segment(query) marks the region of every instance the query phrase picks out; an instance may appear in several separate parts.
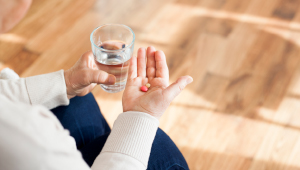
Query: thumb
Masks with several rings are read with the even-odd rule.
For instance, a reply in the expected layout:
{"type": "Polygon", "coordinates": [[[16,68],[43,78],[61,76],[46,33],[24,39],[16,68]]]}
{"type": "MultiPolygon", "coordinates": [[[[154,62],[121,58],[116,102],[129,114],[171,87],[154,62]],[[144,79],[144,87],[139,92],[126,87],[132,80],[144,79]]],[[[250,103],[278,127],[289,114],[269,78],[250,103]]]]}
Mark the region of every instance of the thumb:
{"type": "Polygon", "coordinates": [[[108,73],[101,70],[90,70],[89,72],[89,76],[88,76],[90,80],[89,81],[90,83],[105,84],[111,84],[109,85],[115,84],[116,80],[116,77],[114,75],[110,74],[108,74],[108,73]]]}
{"type": "Polygon", "coordinates": [[[163,94],[170,103],[183,89],[184,89],[186,85],[190,84],[193,80],[193,78],[189,76],[183,76],[179,78],[178,78],[176,82],[173,83],[169,86],[163,91],[163,94]]]}

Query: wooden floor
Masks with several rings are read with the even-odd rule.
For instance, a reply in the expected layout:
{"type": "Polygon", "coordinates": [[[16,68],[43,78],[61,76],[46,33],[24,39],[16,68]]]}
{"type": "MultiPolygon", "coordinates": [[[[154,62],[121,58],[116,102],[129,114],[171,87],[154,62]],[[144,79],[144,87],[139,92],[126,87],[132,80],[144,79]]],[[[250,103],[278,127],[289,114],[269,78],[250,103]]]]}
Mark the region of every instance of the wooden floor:
{"type": "MultiPolygon", "coordinates": [[[[169,67],[171,81],[175,81],[178,76],[189,74],[194,78],[194,82],[185,89],[171,105],[162,118],[160,127],[170,135],[182,152],[192,170],[293,170],[300,169],[300,0],[126,0],[34,0],[31,8],[25,19],[11,31],[0,36],[0,68],[8,66],[24,77],[70,68],[84,52],[91,49],[90,45],[89,36],[94,28],[105,23],[120,23],[125,24],[132,28],[136,35],[135,50],[143,46],[151,45],[166,52],[169,67]]],[[[122,110],[121,99],[122,93],[112,94],[105,93],[98,86],[93,92],[105,116],[111,125],[122,110]]]]}

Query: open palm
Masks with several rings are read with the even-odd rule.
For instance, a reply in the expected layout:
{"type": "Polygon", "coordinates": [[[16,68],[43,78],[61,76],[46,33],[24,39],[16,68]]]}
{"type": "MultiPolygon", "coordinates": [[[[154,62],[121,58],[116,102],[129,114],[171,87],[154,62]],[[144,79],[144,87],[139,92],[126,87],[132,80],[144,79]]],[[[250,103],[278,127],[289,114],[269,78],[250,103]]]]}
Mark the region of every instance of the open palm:
{"type": "Polygon", "coordinates": [[[189,76],[184,76],[179,78],[176,82],[169,86],[168,87],[169,77],[169,73],[167,65],[166,60],[165,54],[161,51],[156,51],[154,47],[148,47],[147,50],[144,48],[139,48],[137,57],[131,57],[128,78],[122,101],[123,103],[123,111],[135,111],[144,112],[149,114],[159,119],[167,108],[171,102],[180,92],[188,84],[192,82],[192,78],[189,76]],[[139,89],[148,82],[151,86],[147,92],[143,92],[139,89]]]}

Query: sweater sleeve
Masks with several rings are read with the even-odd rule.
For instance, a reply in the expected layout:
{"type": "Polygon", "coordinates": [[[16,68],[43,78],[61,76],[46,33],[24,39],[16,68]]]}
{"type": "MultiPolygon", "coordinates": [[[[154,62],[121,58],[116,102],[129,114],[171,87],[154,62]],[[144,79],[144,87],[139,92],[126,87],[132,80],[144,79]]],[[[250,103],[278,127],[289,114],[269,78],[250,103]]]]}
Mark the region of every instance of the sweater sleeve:
{"type": "Polygon", "coordinates": [[[92,170],[103,169],[121,169],[125,170],[138,169],[146,169],[148,162],[153,141],[155,137],[159,122],[156,118],[145,113],[139,112],[125,112],[120,114],[114,124],[112,131],[107,140],[104,147],[92,166],[92,170]]]}
{"type": "Polygon", "coordinates": [[[64,74],[63,70],[55,72],[26,78],[22,78],[15,80],[0,80],[0,94],[5,96],[12,101],[25,103],[35,105],[39,104],[43,105],[49,109],[51,109],[60,105],[69,105],[69,99],[67,98],[65,81],[64,78],[64,74]]]}
{"type": "Polygon", "coordinates": [[[33,170],[37,169],[58,170],[91,170],[82,158],[81,153],[76,148],[75,140],[69,135],[69,131],[65,130],[55,115],[51,113],[48,109],[40,105],[32,106],[22,103],[9,101],[5,96],[0,95],[0,133],[1,137],[0,144],[0,170],[33,170]]]}
{"type": "MultiPolygon", "coordinates": [[[[64,130],[58,119],[48,110],[41,106],[31,106],[16,102],[12,102],[6,98],[0,95],[0,135],[7,137],[0,139],[0,169],[12,170],[19,169],[51,169],[60,170],[64,169],[79,170],[86,170],[90,169],[81,156],[80,152],[76,150],[75,140],[69,136],[69,132],[64,130]]],[[[92,166],[92,170],[137,170],[146,169],[153,141],[159,124],[157,119],[145,113],[137,112],[126,112],[119,115],[113,126],[112,131],[105,144],[105,145],[92,166]]]]}

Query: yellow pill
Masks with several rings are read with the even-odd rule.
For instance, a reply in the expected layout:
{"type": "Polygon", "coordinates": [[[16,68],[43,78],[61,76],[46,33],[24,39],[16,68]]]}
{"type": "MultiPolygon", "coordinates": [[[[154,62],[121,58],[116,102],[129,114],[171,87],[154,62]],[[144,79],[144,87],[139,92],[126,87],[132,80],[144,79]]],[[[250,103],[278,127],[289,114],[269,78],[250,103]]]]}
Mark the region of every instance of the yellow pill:
{"type": "Polygon", "coordinates": [[[147,88],[150,88],[151,85],[148,83],[145,85],[147,88]]]}

